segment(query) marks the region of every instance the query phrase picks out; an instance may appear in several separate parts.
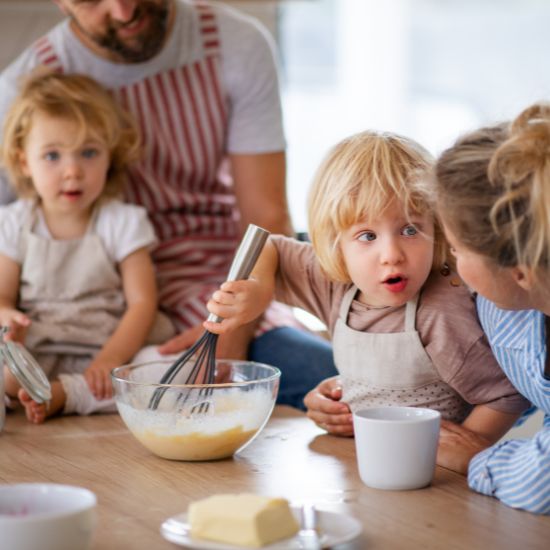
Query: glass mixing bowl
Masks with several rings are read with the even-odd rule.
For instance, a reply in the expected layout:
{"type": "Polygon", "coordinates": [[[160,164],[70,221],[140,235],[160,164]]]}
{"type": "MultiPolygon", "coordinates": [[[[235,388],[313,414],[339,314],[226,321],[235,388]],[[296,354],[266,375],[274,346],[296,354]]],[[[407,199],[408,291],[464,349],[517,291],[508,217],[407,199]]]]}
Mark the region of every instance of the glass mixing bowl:
{"type": "Polygon", "coordinates": [[[245,448],[260,432],[268,420],[274,407],[279,385],[280,371],[275,367],[248,361],[216,360],[216,384],[188,385],[184,383],[191,365],[186,365],[171,384],[158,384],[162,375],[170,365],[172,361],[156,361],[119,367],[112,371],[112,377],[115,399],[119,413],[132,434],[148,449],[158,456],[173,460],[196,461],[214,460],[229,457],[245,448]],[[160,391],[162,395],[157,408],[151,407],[153,395],[158,396],[160,391]]]}

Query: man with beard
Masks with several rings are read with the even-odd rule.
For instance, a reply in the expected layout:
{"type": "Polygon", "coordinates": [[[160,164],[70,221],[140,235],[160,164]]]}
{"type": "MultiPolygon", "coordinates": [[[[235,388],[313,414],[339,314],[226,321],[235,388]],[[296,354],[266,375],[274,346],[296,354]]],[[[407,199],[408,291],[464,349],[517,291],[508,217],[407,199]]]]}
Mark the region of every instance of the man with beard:
{"type": "MultiPolygon", "coordinates": [[[[26,50],[0,75],[0,120],[16,93],[19,78],[39,65],[66,72],[84,73],[102,83],[137,118],[143,139],[144,158],[130,170],[125,199],[146,206],[160,242],[153,254],[159,280],[161,308],[169,314],[180,334],[160,348],[161,353],[177,353],[192,344],[203,330],[201,323],[207,317],[205,302],[224,279],[241,234],[250,222],[276,233],[289,234],[292,230],[287,208],[285,188],[285,158],[279,93],[273,50],[268,36],[255,22],[226,7],[188,0],[53,0],[68,17],[26,50]]],[[[246,327],[241,333],[219,341],[218,356],[251,359],[279,366],[283,372],[279,401],[301,407],[303,395],[322,379],[335,374],[330,345],[307,332],[286,326],[274,305],[266,314],[264,322],[246,327]]],[[[10,200],[8,183],[0,181],[0,203],[10,200]]]]}

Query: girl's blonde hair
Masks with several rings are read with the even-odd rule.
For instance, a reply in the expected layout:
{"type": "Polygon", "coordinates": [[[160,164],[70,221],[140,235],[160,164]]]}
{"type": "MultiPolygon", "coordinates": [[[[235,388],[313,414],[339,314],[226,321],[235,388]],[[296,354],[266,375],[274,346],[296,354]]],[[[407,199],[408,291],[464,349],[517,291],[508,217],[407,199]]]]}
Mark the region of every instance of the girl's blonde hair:
{"type": "Polygon", "coordinates": [[[523,265],[534,270],[550,270],[550,104],[539,103],[526,108],[513,122],[480,129],[459,139],[454,146],[444,152],[437,162],[434,181],[438,209],[444,222],[464,246],[504,267],[523,265]]]}
{"type": "Polygon", "coordinates": [[[137,158],[139,150],[139,138],[135,124],[130,116],[121,109],[107,90],[94,80],[84,75],[59,73],[40,68],[32,73],[22,84],[19,94],[11,106],[6,116],[3,131],[3,141],[0,151],[0,157],[11,177],[11,182],[19,197],[37,197],[32,180],[22,172],[22,158],[26,140],[32,127],[34,114],[39,113],[73,122],[78,126],[79,139],[75,147],[90,137],[104,142],[110,153],[110,164],[102,197],[112,197],[120,194],[125,181],[127,166],[137,158]]]}
{"type": "MultiPolygon", "coordinates": [[[[415,141],[395,134],[366,131],[343,140],[328,153],[318,170],[310,191],[308,207],[309,228],[311,241],[322,268],[328,277],[336,281],[349,282],[350,278],[344,260],[339,242],[342,232],[364,219],[375,218],[381,214],[393,200],[398,200],[404,207],[406,212],[422,214],[432,211],[431,202],[425,194],[420,181],[428,176],[433,164],[432,156],[415,141]]],[[[447,245],[440,225],[435,221],[433,269],[441,269],[447,260],[447,245]]]]}

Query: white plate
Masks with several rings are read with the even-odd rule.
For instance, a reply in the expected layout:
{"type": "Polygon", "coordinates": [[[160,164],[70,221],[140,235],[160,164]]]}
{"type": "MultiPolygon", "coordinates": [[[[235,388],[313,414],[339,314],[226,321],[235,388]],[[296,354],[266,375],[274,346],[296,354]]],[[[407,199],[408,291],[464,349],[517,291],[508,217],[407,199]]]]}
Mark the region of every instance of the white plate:
{"type": "MultiPolygon", "coordinates": [[[[358,537],[362,530],[360,522],[354,518],[343,514],[317,510],[317,516],[322,548],[327,548],[350,541],[358,537]]],[[[211,541],[195,539],[191,537],[186,513],[182,513],[165,520],[162,524],[160,530],[163,537],[169,541],[178,545],[199,550],[225,550],[238,547],[219,543],[211,541]]],[[[298,536],[294,536],[263,547],[262,550],[301,550],[303,547],[298,536]]],[[[300,507],[292,506],[292,511],[298,522],[300,514],[300,507]]]]}

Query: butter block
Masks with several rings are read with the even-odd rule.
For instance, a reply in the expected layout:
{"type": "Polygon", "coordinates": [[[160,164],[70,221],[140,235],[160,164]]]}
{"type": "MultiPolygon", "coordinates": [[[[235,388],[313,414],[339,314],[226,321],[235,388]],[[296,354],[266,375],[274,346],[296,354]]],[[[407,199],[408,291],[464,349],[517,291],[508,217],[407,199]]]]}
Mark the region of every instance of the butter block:
{"type": "Polygon", "coordinates": [[[283,498],[275,498],[251,494],[219,494],[191,503],[188,509],[188,518],[192,538],[205,539],[246,548],[258,548],[295,535],[299,531],[299,526],[290,509],[288,501],[283,498]]]}

